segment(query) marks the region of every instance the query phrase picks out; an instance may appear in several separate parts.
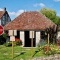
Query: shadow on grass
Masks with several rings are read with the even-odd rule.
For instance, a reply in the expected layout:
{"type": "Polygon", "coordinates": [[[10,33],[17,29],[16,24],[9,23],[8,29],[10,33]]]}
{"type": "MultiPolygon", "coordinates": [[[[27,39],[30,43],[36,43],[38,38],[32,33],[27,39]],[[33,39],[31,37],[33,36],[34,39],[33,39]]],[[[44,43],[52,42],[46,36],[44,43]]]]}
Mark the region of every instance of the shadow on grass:
{"type": "Polygon", "coordinates": [[[41,50],[36,50],[34,54],[31,56],[34,57],[35,55],[36,54],[41,50]]]}
{"type": "Polygon", "coordinates": [[[27,53],[24,51],[23,50],[20,54],[14,57],[15,58],[19,56],[25,54],[23,53],[27,53]]]}

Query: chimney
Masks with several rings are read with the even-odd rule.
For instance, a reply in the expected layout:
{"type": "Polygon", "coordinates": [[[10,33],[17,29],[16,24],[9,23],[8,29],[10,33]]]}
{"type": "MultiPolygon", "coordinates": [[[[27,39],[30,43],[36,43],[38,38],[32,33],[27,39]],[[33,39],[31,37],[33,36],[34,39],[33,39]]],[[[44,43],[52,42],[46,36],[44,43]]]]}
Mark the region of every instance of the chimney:
{"type": "Polygon", "coordinates": [[[6,11],[6,8],[4,8],[4,11],[6,11]]]}

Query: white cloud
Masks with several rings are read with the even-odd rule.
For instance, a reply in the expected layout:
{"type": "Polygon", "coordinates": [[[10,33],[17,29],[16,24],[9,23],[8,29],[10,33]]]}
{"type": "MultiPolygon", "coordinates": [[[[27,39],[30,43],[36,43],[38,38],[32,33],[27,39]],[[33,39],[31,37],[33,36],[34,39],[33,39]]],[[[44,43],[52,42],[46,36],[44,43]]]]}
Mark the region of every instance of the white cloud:
{"type": "Polygon", "coordinates": [[[3,11],[5,9],[0,8],[0,11],[3,11]]]}
{"type": "Polygon", "coordinates": [[[38,3],[34,4],[34,7],[40,6],[41,7],[45,7],[45,4],[43,3],[38,3]]]}
{"type": "MultiPolygon", "coordinates": [[[[16,17],[25,11],[27,11],[22,9],[20,10],[16,11],[18,12],[12,11],[13,12],[9,11],[8,12],[8,13],[11,18],[12,19],[16,18],[16,17]]],[[[0,8],[0,11],[4,11],[4,9],[0,8]]]]}
{"type": "Polygon", "coordinates": [[[53,0],[56,2],[60,2],[60,0],[53,0]]]}
{"type": "MultiPolygon", "coordinates": [[[[20,9],[22,10],[18,10],[17,12],[11,11],[13,12],[8,11],[9,15],[13,16],[13,15],[17,16],[24,12],[25,11],[27,10],[20,9]]],[[[0,8],[0,11],[4,11],[4,9],[0,8]]]]}
{"type": "Polygon", "coordinates": [[[8,12],[10,16],[11,15],[15,15],[17,13],[13,12],[8,12]]]}
{"type": "Polygon", "coordinates": [[[41,7],[45,7],[45,4],[41,3],[40,4],[41,7]]]}
{"type": "Polygon", "coordinates": [[[19,10],[16,12],[8,12],[10,16],[11,15],[12,17],[12,15],[17,16],[24,12],[24,10],[19,10]]]}
{"type": "Polygon", "coordinates": [[[24,12],[24,10],[19,10],[16,12],[16,16],[17,16],[24,12]]]}
{"type": "Polygon", "coordinates": [[[20,9],[22,10],[18,10],[17,12],[12,11],[11,13],[10,11],[8,12],[12,20],[13,19],[17,17],[17,16],[21,14],[25,11],[27,10],[20,9]]]}

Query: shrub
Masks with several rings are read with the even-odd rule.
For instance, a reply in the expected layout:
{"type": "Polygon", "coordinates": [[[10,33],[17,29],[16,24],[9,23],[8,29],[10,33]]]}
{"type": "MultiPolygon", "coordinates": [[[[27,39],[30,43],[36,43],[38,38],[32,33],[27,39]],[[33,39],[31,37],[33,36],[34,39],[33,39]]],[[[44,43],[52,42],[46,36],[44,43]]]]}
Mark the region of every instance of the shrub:
{"type": "Polygon", "coordinates": [[[56,45],[54,46],[50,45],[52,46],[44,46],[43,50],[44,54],[49,55],[60,54],[60,51],[56,45]]]}
{"type": "Polygon", "coordinates": [[[15,41],[16,45],[20,46],[21,44],[22,46],[22,41],[21,40],[19,41],[15,41]]]}
{"type": "Polygon", "coordinates": [[[51,53],[51,48],[48,46],[44,46],[43,51],[44,49],[44,54],[50,55],[51,53]]]}
{"type": "Polygon", "coordinates": [[[5,32],[2,36],[6,39],[7,38],[7,34],[5,32]]]}
{"type": "Polygon", "coordinates": [[[56,50],[53,48],[52,50],[52,47],[48,46],[44,46],[44,50],[43,48],[44,52],[44,54],[48,55],[52,55],[56,54],[56,50]]]}
{"type": "Polygon", "coordinates": [[[6,40],[3,36],[2,34],[0,37],[0,45],[4,45],[2,44],[6,43],[6,40]]]}
{"type": "Polygon", "coordinates": [[[57,40],[57,45],[60,46],[60,40],[57,40]]]}
{"type": "Polygon", "coordinates": [[[54,48],[52,49],[51,50],[51,54],[53,55],[57,53],[57,52],[54,48]]]}
{"type": "Polygon", "coordinates": [[[48,46],[45,46],[44,49],[44,51],[50,51],[52,49],[48,46]]]}
{"type": "MultiPolygon", "coordinates": [[[[14,42],[14,46],[21,46],[22,45],[22,41],[17,38],[16,38],[14,42]]],[[[12,42],[7,42],[4,44],[7,48],[8,47],[12,46],[12,42]]]]}
{"type": "Polygon", "coordinates": [[[7,48],[8,47],[12,46],[12,42],[7,42],[4,44],[7,48]]]}
{"type": "Polygon", "coordinates": [[[20,38],[15,38],[15,41],[16,45],[20,45],[18,46],[22,45],[22,40],[18,39],[20,38]]]}

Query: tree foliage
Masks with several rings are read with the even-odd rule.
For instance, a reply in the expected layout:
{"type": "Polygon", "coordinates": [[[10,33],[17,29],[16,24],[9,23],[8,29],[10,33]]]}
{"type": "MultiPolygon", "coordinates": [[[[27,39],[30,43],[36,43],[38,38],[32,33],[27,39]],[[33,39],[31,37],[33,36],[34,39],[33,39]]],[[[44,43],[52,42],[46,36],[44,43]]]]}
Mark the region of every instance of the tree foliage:
{"type": "Polygon", "coordinates": [[[59,25],[60,23],[60,17],[58,16],[57,15],[56,11],[51,9],[46,8],[42,8],[40,11],[40,12],[51,20],[56,24],[59,25]]]}

